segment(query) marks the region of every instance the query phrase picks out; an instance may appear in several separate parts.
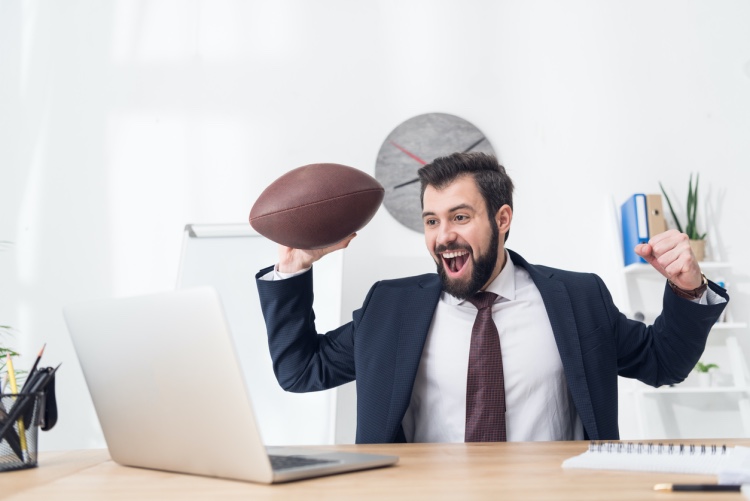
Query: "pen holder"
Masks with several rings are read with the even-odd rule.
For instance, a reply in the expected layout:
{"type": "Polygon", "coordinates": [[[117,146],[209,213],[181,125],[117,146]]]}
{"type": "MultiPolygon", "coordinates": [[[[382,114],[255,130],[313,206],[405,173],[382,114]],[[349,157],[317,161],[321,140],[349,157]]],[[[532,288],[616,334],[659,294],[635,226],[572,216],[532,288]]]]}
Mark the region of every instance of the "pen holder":
{"type": "Polygon", "coordinates": [[[37,467],[37,459],[38,433],[40,417],[44,403],[44,393],[11,394],[0,395],[0,472],[37,467]]]}

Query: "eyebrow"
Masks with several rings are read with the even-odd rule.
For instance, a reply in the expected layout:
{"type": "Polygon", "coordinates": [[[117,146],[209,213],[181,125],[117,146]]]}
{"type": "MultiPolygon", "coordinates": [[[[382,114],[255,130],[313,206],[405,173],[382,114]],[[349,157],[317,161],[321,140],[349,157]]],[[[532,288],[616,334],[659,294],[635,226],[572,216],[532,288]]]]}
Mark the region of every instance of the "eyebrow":
{"type": "MultiPolygon", "coordinates": [[[[469,204],[463,203],[465,204],[460,204],[451,208],[450,208],[448,212],[451,213],[456,212],[460,210],[468,210],[475,211],[475,209],[469,204]]],[[[426,217],[427,216],[433,216],[437,215],[434,212],[430,211],[424,211],[422,214],[422,218],[426,217]]]]}

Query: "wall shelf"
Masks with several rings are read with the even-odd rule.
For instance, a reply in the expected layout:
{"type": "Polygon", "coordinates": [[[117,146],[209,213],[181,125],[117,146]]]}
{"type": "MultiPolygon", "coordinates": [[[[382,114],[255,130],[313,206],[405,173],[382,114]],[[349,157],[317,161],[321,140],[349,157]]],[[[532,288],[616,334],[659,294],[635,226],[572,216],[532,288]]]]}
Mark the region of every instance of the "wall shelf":
{"type": "Polygon", "coordinates": [[[717,322],[712,329],[712,331],[717,330],[743,330],[748,328],[748,324],[744,322],[717,322]]]}
{"type": "MultiPolygon", "coordinates": [[[[742,436],[750,436],[750,372],[739,339],[748,328],[748,322],[721,321],[713,325],[703,356],[720,366],[725,379],[721,386],[700,386],[694,382],[656,388],[641,384],[632,385],[626,391],[632,400],[639,438],[665,434],[680,429],[678,422],[684,411],[681,406],[689,405],[700,410],[707,422],[724,419],[722,425],[741,429],[742,436]],[[717,398],[730,404],[731,411],[703,406],[715,403],[717,398]]],[[[652,323],[658,314],[653,308],[661,305],[666,281],[657,270],[649,264],[637,263],[622,268],[626,295],[631,313],[640,312],[647,323],[652,323]]],[[[698,264],[708,277],[731,276],[732,264],[727,262],[705,261],[698,264]]]]}
{"type": "MultiPolygon", "coordinates": [[[[634,263],[623,268],[624,273],[628,275],[644,275],[658,273],[651,265],[642,263],[634,263]]],[[[699,263],[701,270],[705,273],[720,270],[728,270],[732,268],[732,264],[728,262],[708,261],[704,261],[699,263]]]]}
{"type": "Polygon", "coordinates": [[[724,393],[743,393],[750,392],[750,388],[745,387],[729,386],[722,387],[720,386],[705,387],[694,386],[690,387],[675,387],[653,388],[641,388],[630,390],[635,393],[639,393],[643,395],[697,394],[724,393]]]}

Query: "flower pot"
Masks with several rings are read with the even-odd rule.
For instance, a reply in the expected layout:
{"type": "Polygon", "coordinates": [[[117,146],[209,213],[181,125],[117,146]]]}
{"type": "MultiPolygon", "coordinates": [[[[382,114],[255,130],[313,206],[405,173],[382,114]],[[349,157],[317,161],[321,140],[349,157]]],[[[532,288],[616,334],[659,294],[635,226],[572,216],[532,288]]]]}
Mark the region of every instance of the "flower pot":
{"type": "Polygon", "coordinates": [[[701,240],[693,240],[689,240],[689,244],[693,253],[698,261],[703,261],[705,258],[705,249],[706,243],[705,239],[701,240]]]}
{"type": "Polygon", "coordinates": [[[711,387],[712,385],[712,379],[713,381],[712,374],[709,372],[700,372],[702,373],[698,373],[698,383],[700,387],[711,387]]]}

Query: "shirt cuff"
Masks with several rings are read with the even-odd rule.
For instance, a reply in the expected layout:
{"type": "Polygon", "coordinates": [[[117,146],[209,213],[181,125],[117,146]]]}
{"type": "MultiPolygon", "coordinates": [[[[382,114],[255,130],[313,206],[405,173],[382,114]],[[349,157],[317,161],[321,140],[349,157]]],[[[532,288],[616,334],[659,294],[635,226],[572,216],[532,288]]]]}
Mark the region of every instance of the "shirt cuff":
{"type": "Polygon", "coordinates": [[[712,289],[708,288],[700,298],[692,301],[705,305],[713,305],[725,303],[728,301],[725,298],[713,291],[712,289]]]}
{"type": "Polygon", "coordinates": [[[273,269],[263,276],[259,277],[259,280],[269,281],[273,281],[282,280],[294,277],[305,273],[311,269],[311,267],[306,268],[299,271],[290,273],[282,272],[278,272],[278,264],[276,264],[273,269]]]}

